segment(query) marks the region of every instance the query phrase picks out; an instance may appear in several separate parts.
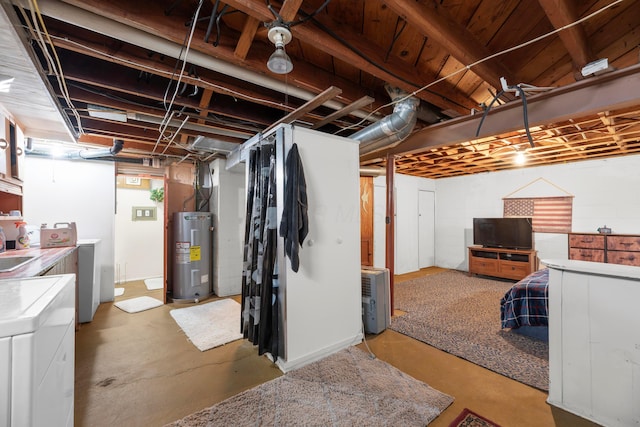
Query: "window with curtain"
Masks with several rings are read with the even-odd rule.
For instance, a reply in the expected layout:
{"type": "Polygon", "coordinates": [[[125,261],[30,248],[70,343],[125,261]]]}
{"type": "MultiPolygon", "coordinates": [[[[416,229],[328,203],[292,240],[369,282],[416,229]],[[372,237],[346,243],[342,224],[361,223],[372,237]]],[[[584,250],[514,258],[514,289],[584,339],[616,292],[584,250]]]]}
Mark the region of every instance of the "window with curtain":
{"type": "Polygon", "coordinates": [[[573,197],[551,197],[529,198],[504,198],[504,217],[532,217],[533,232],[550,233],[566,233],[571,232],[572,220],[572,208],[573,197]]]}

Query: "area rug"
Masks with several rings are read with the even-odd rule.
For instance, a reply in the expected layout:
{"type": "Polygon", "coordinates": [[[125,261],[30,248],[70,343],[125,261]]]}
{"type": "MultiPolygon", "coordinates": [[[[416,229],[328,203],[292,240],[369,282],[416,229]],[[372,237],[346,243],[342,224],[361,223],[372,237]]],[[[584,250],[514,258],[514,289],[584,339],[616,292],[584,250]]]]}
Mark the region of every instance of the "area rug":
{"type": "Polygon", "coordinates": [[[231,299],[222,299],[215,301],[190,307],[171,310],[170,313],[173,318],[190,340],[199,350],[204,351],[239,339],[243,336],[240,330],[240,312],[241,308],[240,304],[231,299]]]}
{"type": "Polygon", "coordinates": [[[114,288],[114,295],[115,297],[124,295],[125,289],[126,288],[118,287],[116,288],[114,288]]]}
{"type": "Polygon", "coordinates": [[[454,421],[449,424],[449,427],[500,427],[499,425],[475,413],[467,408],[465,408],[456,418],[454,421]]]}
{"type": "Polygon", "coordinates": [[[453,402],[453,398],[406,374],[383,361],[371,358],[369,354],[355,347],[350,347],[232,397],[211,407],[192,414],[169,425],[173,427],[190,426],[380,426],[388,425],[411,426],[426,426],[453,402]]]}
{"type": "Polygon", "coordinates": [[[514,282],[494,280],[470,276],[460,271],[447,271],[403,282],[396,283],[394,289],[394,307],[407,313],[393,317],[389,328],[518,381],[542,390],[548,390],[548,343],[524,335],[501,329],[500,320],[500,300],[514,282]]]}
{"type": "Polygon", "coordinates": [[[161,277],[154,277],[156,278],[152,278],[144,279],[145,286],[146,286],[148,290],[152,290],[163,289],[164,287],[163,278],[161,277]]]}
{"type": "Polygon", "coordinates": [[[118,303],[113,304],[120,309],[128,313],[135,313],[147,310],[158,307],[163,305],[163,302],[155,298],[150,297],[146,296],[142,296],[117,302],[118,303]]]}

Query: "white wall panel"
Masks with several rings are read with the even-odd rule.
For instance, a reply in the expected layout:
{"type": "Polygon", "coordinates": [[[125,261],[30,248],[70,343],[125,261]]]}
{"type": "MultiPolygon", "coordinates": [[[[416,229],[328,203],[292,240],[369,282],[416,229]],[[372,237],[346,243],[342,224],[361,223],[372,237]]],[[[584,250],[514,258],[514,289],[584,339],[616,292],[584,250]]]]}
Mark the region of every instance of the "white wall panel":
{"type": "Polygon", "coordinates": [[[28,224],[37,225],[44,223],[51,225],[57,222],[76,222],[79,239],[101,239],[101,285],[100,302],[112,301],[114,297],[114,273],[115,187],[115,166],[114,162],[78,160],[56,160],[26,155],[23,204],[23,214],[28,224]]]}

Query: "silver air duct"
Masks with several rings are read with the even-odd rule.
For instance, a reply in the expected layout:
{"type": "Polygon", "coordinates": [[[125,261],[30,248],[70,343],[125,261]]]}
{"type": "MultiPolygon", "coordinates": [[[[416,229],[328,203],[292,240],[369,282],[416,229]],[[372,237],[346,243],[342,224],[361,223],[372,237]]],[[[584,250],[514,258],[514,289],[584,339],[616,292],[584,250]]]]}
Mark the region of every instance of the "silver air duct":
{"type": "Polygon", "coordinates": [[[68,154],[68,159],[92,159],[115,156],[122,150],[124,145],[124,141],[119,139],[115,139],[112,147],[103,149],[91,149],[74,152],[68,154]]]}
{"type": "Polygon", "coordinates": [[[420,103],[419,99],[406,93],[400,89],[386,84],[385,88],[391,97],[392,101],[396,102],[393,113],[379,121],[357,132],[348,138],[360,140],[360,154],[362,155],[379,149],[388,147],[405,139],[412,131],[417,119],[417,109],[420,103]]]}

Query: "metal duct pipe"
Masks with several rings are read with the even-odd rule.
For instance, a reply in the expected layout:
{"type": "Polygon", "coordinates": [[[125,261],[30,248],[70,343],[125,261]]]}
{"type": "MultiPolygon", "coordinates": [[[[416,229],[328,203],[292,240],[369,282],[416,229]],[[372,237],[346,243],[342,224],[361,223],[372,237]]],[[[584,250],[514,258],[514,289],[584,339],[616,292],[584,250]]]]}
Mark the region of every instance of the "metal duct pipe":
{"type": "MultiPolygon", "coordinates": [[[[182,46],[142,30],[93,13],[78,7],[56,0],[39,0],[38,4],[41,14],[54,18],[63,22],[75,25],[143,48],[175,58],[180,58],[182,46]]],[[[289,95],[308,101],[316,97],[316,94],[292,86],[280,81],[212,57],[206,54],[192,49],[189,53],[188,62],[208,69],[289,95]]],[[[337,110],[342,109],[345,105],[331,100],[324,103],[324,106],[337,110]]],[[[351,113],[355,116],[372,121],[377,121],[364,111],[356,111],[351,113]]],[[[14,0],[13,2],[27,9],[32,8],[30,2],[22,0],[14,0]]]]}
{"type": "Polygon", "coordinates": [[[124,141],[119,139],[115,139],[112,147],[103,149],[92,149],[69,153],[67,159],[92,159],[115,156],[123,149],[124,145],[124,141]]]}
{"type": "Polygon", "coordinates": [[[382,167],[370,166],[361,166],[359,170],[360,174],[360,176],[369,176],[374,177],[381,176],[386,174],[386,169],[382,167]]]}
{"type": "Polygon", "coordinates": [[[385,88],[394,102],[399,101],[395,104],[393,113],[379,121],[353,134],[348,138],[360,140],[360,155],[365,154],[401,141],[407,137],[413,129],[417,120],[417,109],[420,103],[418,98],[410,96],[399,88],[392,87],[386,83],[385,88]]]}

